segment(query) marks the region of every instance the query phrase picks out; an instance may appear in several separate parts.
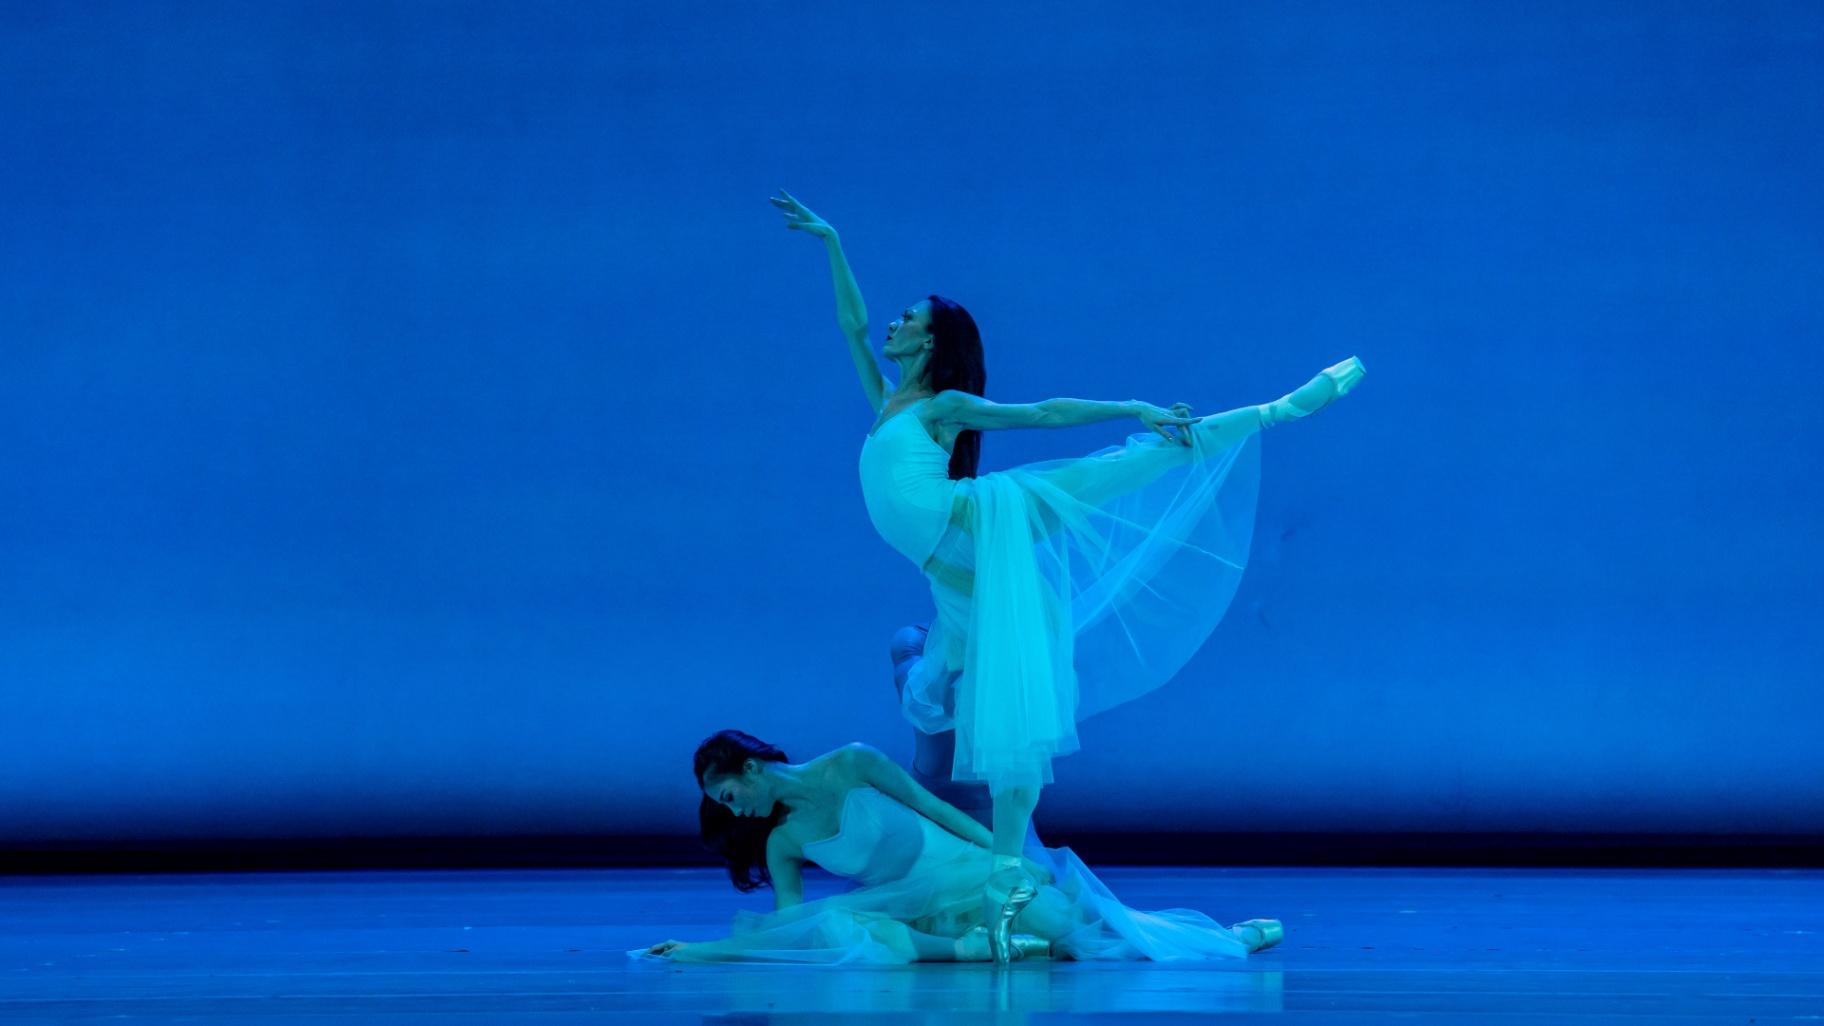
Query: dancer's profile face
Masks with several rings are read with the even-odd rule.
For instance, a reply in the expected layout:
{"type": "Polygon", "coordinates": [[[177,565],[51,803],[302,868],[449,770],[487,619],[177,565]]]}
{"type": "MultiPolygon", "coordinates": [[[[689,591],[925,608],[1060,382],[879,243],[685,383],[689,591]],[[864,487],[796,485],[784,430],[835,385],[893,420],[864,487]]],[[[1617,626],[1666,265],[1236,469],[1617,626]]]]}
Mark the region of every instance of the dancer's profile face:
{"type": "Polygon", "coordinates": [[[932,341],[929,329],[930,303],[928,299],[919,301],[903,309],[888,327],[888,335],[882,351],[889,357],[914,355],[932,341]]]}
{"type": "Polygon", "coordinates": [[[764,782],[756,759],[747,759],[743,765],[743,772],[739,774],[719,774],[712,772],[705,775],[703,793],[712,800],[720,803],[739,816],[767,816],[772,812],[773,799],[765,793],[764,782]]]}

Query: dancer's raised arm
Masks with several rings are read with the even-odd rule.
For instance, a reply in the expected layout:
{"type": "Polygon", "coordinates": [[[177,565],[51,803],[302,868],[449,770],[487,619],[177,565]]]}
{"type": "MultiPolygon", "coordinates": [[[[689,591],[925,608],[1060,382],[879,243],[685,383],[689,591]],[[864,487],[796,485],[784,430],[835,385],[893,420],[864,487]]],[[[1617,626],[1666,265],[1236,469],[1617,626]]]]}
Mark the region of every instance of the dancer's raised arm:
{"type": "Polygon", "coordinates": [[[838,324],[849,340],[850,352],[871,408],[877,415],[884,402],[887,386],[876,361],[869,338],[869,325],[864,301],[842,249],[837,231],[781,188],[779,197],[769,197],[769,201],[784,212],[787,228],[802,231],[824,239],[829,257],[836,299],[838,324]]]}
{"type": "Polygon", "coordinates": [[[1166,430],[1167,425],[1188,426],[1203,418],[1189,416],[1189,404],[1178,403],[1168,410],[1139,400],[1102,401],[1060,397],[1033,403],[996,403],[967,392],[951,389],[939,393],[929,401],[929,413],[964,430],[992,430],[1014,428],[1053,428],[1073,426],[1132,416],[1163,437],[1189,445],[1189,436],[1183,433],[1175,437],[1166,430]]]}

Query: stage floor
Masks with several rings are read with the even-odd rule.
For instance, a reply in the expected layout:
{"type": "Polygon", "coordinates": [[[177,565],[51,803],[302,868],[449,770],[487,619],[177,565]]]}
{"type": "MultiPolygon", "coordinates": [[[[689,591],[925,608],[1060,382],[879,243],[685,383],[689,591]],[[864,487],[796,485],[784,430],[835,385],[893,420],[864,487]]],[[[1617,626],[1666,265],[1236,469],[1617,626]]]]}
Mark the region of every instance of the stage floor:
{"type": "MultiPolygon", "coordinates": [[[[1098,873],[1131,907],[1198,907],[1224,923],[1260,916],[1285,922],[1285,941],[1248,959],[1202,964],[1023,962],[999,973],[986,964],[929,964],[881,969],[698,965],[630,961],[623,951],[669,938],[706,939],[722,932],[736,907],[769,908],[770,892],[738,895],[718,869],[466,870],[0,877],[0,1022],[382,1022],[809,1022],[851,1020],[940,1023],[959,1013],[998,1013],[996,1020],[1157,1022],[1159,1014],[1268,1013],[1305,1022],[1359,1023],[1378,1016],[1441,1022],[1495,1017],[1560,1022],[1731,1022],[1824,1018],[1824,870],[1178,868],[1098,867],[1098,873]]],[[[807,898],[839,889],[840,881],[808,871],[807,898]]]]}

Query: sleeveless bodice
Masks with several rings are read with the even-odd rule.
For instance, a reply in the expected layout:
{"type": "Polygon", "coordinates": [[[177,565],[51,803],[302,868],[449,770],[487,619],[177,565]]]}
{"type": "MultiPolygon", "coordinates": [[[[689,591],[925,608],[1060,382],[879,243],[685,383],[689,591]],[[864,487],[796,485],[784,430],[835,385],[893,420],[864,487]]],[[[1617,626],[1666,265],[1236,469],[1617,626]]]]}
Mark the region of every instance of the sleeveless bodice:
{"type": "Polygon", "coordinates": [[[870,885],[905,878],[923,858],[953,858],[959,846],[969,847],[969,843],[874,788],[866,785],[849,790],[844,799],[835,836],[803,845],[804,856],[831,873],[870,885]]]}
{"type": "Polygon", "coordinates": [[[908,416],[923,399],[892,415],[864,440],[860,455],[859,470],[863,498],[870,518],[878,533],[896,550],[921,568],[936,546],[949,521],[956,483],[947,476],[951,456],[925,430],[915,416],[908,416]]]}

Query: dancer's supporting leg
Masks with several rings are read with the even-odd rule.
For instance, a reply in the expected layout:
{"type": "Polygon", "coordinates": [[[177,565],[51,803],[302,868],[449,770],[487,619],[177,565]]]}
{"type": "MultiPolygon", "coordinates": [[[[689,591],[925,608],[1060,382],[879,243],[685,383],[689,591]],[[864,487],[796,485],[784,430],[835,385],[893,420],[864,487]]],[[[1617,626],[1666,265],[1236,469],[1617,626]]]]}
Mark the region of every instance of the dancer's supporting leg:
{"type": "Polygon", "coordinates": [[[993,796],[993,827],[994,843],[993,852],[998,858],[1012,858],[1017,866],[1022,856],[1023,846],[1032,815],[1038,801],[1040,787],[1010,787],[993,796]]]}
{"type": "Polygon", "coordinates": [[[1038,895],[1038,884],[1023,867],[1021,850],[1039,795],[1039,786],[1011,786],[993,794],[993,869],[984,889],[984,920],[987,927],[991,958],[998,964],[1005,965],[1011,961],[1011,938],[1013,922],[1038,895]]]}

